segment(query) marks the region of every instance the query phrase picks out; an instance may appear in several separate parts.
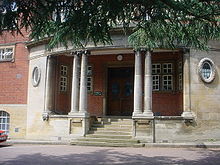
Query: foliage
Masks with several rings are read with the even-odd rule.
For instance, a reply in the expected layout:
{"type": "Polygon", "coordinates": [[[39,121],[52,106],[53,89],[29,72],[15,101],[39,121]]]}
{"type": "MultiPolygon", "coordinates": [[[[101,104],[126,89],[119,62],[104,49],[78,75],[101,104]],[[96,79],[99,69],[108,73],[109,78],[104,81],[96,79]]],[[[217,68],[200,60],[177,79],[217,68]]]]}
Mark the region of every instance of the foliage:
{"type": "Polygon", "coordinates": [[[126,33],[130,32],[129,41],[132,46],[137,49],[142,48],[152,49],[157,48],[174,48],[178,46],[188,47],[192,47],[200,49],[206,49],[207,41],[211,39],[220,39],[220,28],[219,24],[220,12],[220,0],[2,0],[0,3],[0,20],[3,24],[0,24],[0,33],[6,29],[12,32],[16,32],[21,33],[22,28],[31,29],[31,38],[36,39],[41,39],[45,37],[50,37],[50,46],[52,47],[62,42],[66,47],[69,41],[76,47],[85,47],[89,42],[107,44],[111,44],[111,30],[118,26],[122,27],[126,33]]]}

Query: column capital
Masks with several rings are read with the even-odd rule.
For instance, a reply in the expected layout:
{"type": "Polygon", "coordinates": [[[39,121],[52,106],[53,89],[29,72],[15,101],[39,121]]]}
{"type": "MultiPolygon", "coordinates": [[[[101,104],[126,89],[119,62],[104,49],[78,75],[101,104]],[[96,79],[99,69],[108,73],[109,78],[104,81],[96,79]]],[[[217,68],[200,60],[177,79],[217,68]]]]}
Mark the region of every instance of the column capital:
{"type": "Polygon", "coordinates": [[[88,50],[75,50],[77,51],[72,51],[70,54],[73,56],[81,56],[82,54],[87,55],[87,56],[91,54],[92,53],[88,50]]]}
{"type": "Polygon", "coordinates": [[[70,55],[75,56],[80,56],[82,53],[82,51],[74,51],[70,53],[72,54],[70,55]]]}
{"type": "Polygon", "coordinates": [[[140,51],[141,52],[152,52],[153,50],[148,48],[140,47],[141,48],[133,49],[134,52],[140,51]]]}
{"type": "Polygon", "coordinates": [[[84,50],[83,49],[82,54],[88,55],[87,56],[91,55],[91,52],[88,50],[84,50]]]}

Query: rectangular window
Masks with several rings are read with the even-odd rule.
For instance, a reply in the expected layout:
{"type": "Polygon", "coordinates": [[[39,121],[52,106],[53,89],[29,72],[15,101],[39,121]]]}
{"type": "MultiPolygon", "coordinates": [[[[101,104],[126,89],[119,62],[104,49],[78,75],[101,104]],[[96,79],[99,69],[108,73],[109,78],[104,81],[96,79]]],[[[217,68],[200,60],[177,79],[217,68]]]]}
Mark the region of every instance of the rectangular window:
{"type": "Polygon", "coordinates": [[[67,78],[68,74],[68,67],[65,65],[61,65],[60,68],[60,85],[59,85],[61,93],[62,92],[66,92],[67,90],[68,80],[68,76],[67,78]]]}
{"type": "Polygon", "coordinates": [[[14,56],[13,57],[14,50],[13,52],[13,47],[6,47],[4,48],[0,48],[0,61],[12,61],[14,56]]]}
{"type": "Polygon", "coordinates": [[[67,76],[68,68],[67,66],[63,65],[61,65],[60,68],[60,74],[63,76],[67,76]]]}
{"type": "Polygon", "coordinates": [[[160,76],[158,75],[153,75],[152,78],[152,86],[153,84],[152,88],[153,86],[153,91],[159,91],[160,89],[160,76]]]}
{"type": "Polygon", "coordinates": [[[92,66],[88,66],[87,71],[87,89],[89,93],[92,92],[92,66]]]}
{"type": "Polygon", "coordinates": [[[183,88],[183,82],[182,77],[182,73],[180,73],[179,76],[179,90],[182,90],[183,88]]]}
{"type": "Polygon", "coordinates": [[[178,64],[178,72],[181,73],[182,73],[182,64],[181,60],[178,64]]]}
{"type": "MultiPolygon", "coordinates": [[[[93,66],[89,65],[87,67],[87,89],[88,93],[91,93],[93,89],[92,86],[93,88],[93,83],[92,79],[93,81],[92,74],[92,67],[93,66]]],[[[80,72],[81,68],[79,68],[79,87],[80,85],[80,72]]]]}
{"type": "Polygon", "coordinates": [[[161,72],[161,64],[155,63],[156,64],[152,64],[152,74],[160,74],[161,72]]]}
{"type": "Polygon", "coordinates": [[[163,90],[168,91],[169,90],[173,90],[173,76],[171,75],[163,75],[162,78],[163,90]]]}
{"type": "Polygon", "coordinates": [[[168,74],[172,73],[172,67],[173,69],[172,64],[173,63],[163,63],[163,72],[164,74],[168,74]]]}

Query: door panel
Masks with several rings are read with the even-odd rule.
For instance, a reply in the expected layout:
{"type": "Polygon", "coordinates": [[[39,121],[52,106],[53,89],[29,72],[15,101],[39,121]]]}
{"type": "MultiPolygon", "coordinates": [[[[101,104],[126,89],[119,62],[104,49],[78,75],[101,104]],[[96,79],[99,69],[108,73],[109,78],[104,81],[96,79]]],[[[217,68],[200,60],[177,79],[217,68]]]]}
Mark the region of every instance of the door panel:
{"type": "Polygon", "coordinates": [[[109,68],[108,71],[108,93],[107,106],[108,110],[107,111],[107,115],[122,116],[131,116],[133,109],[133,68],[129,67],[125,67],[123,68],[109,68]]]}

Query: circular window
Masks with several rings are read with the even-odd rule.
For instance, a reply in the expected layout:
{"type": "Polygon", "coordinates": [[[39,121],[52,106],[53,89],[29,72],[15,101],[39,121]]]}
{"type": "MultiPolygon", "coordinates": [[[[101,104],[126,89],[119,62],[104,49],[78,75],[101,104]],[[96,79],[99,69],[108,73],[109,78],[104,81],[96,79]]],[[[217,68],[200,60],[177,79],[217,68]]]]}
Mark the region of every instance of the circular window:
{"type": "Polygon", "coordinates": [[[200,77],[203,81],[207,83],[211,83],[214,80],[215,76],[215,69],[214,64],[212,60],[208,58],[205,58],[201,60],[199,64],[199,73],[200,77]]]}
{"type": "Polygon", "coordinates": [[[38,86],[38,85],[40,81],[41,76],[40,69],[40,68],[36,66],[36,68],[35,66],[32,72],[32,83],[34,87],[38,86]]]}

